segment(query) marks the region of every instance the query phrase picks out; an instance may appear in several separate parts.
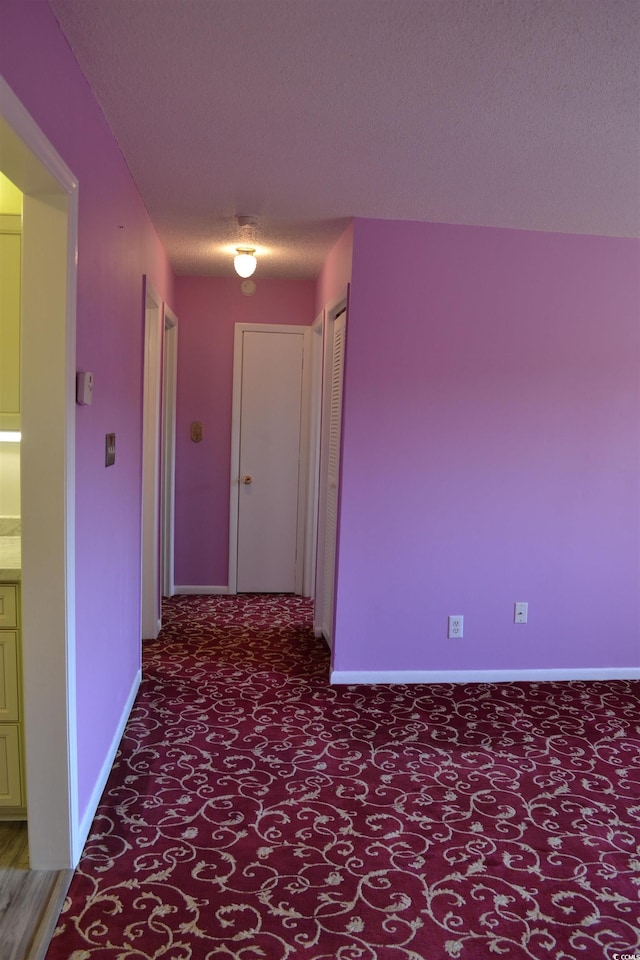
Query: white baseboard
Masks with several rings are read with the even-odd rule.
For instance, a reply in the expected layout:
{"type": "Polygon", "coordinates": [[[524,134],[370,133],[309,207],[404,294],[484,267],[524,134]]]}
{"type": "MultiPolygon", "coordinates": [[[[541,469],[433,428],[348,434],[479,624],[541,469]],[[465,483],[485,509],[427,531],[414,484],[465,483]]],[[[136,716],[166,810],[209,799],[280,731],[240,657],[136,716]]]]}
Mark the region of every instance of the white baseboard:
{"type": "Polygon", "coordinates": [[[75,836],[74,865],[78,863],[88,836],[97,809],[109,775],[141,682],[141,670],[137,670],[135,677],[117,727],[90,798],[87,807],[75,836]]]}
{"type": "Polygon", "coordinates": [[[229,590],[228,586],[187,585],[174,585],[174,595],[221,595],[228,594],[229,590]]]}
{"type": "Polygon", "coordinates": [[[333,685],[388,684],[490,683],[562,681],[583,680],[589,681],[630,680],[640,679],[640,667],[621,668],[591,668],[496,670],[393,671],[332,671],[329,682],[333,685]]]}

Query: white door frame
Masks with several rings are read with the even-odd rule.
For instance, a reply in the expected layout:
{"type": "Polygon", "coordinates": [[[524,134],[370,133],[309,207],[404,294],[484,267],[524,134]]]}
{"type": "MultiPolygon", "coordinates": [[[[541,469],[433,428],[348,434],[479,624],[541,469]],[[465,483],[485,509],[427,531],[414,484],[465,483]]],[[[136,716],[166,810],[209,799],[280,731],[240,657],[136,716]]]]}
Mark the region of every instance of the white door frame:
{"type": "MultiPolygon", "coordinates": [[[[233,390],[232,413],[229,546],[228,594],[237,594],[238,530],[239,490],[240,475],[239,470],[242,385],[242,339],[244,332],[277,333],[303,333],[305,338],[304,343],[304,355],[308,357],[309,347],[310,327],[302,325],[284,324],[236,323],[234,329],[233,390]]],[[[295,579],[295,593],[301,595],[304,576],[303,566],[304,562],[305,524],[307,510],[306,469],[300,471],[296,574],[295,579]]],[[[308,363],[304,360],[303,365],[302,394],[302,412],[308,410],[309,404],[308,400],[311,380],[308,363]]],[[[304,417],[301,426],[301,459],[304,466],[308,457],[308,427],[304,417]]]]}
{"type": "Polygon", "coordinates": [[[30,866],[34,869],[61,870],[77,866],[83,845],[78,816],[75,651],[75,363],[78,214],[78,181],[5,81],[0,76],[0,168],[24,194],[21,334],[21,422],[23,438],[21,447],[23,680],[30,866]]]}
{"type": "Polygon", "coordinates": [[[162,360],[162,376],[163,380],[162,401],[162,518],[161,528],[162,596],[172,597],[175,591],[174,572],[175,486],[176,411],[178,326],[178,319],[165,304],[164,313],[164,336],[162,360]]]}
{"type": "Polygon", "coordinates": [[[141,568],[141,639],[156,639],[161,628],[160,597],[160,556],[159,552],[160,534],[160,423],[162,344],[162,300],[146,275],[143,277],[145,310],[144,333],[143,416],[142,451],[141,568]]]}
{"type": "Polygon", "coordinates": [[[310,381],[308,395],[308,410],[306,414],[308,425],[309,449],[307,465],[308,469],[306,482],[307,496],[303,584],[303,597],[313,597],[315,592],[319,485],[322,400],[323,352],[325,314],[323,310],[315,320],[310,329],[309,350],[310,355],[309,370],[310,381]]]}

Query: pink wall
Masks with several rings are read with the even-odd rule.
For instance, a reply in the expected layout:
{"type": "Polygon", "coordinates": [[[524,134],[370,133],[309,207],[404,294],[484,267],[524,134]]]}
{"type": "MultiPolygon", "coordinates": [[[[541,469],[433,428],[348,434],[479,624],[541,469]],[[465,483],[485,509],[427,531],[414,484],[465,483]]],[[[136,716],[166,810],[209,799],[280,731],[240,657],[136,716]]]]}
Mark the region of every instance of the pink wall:
{"type": "Polygon", "coordinates": [[[347,286],[351,279],[353,248],[353,223],[351,223],[331,249],[316,282],[315,316],[316,316],[324,309],[334,304],[344,296],[347,286]]]}
{"type": "Polygon", "coordinates": [[[421,670],[636,667],[640,666],[639,284],[638,241],[417,223],[356,220],[348,332],[344,415],[340,544],[334,669],[339,670],[421,670]],[[447,614],[465,615],[465,639],[446,640],[447,614]],[[513,625],[513,602],[529,601],[529,624],[513,625]]]}
{"type": "Polygon", "coordinates": [[[78,779],[80,816],[84,813],[110,747],[140,663],[140,524],[143,331],[142,276],[147,273],[154,286],[171,305],[173,297],[173,274],[116,143],[47,3],[43,0],[3,3],[1,57],[3,76],[79,180],[79,231],[77,313],[77,368],[95,372],[93,406],[76,407],[76,578],[78,779]],[[114,467],[104,468],[104,437],[107,432],[117,433],[117,458],[114,467]]]}
{"type": "Polygon", "coordinates": [[[238,279],[194,277],[179,277],[176,282],[177,314],[179,318],[177,424],[175,581],[178,586],[228,586],[228,578],[231,421],[234,326],[238,322],[310,325],[314,318],[314,280],[256,280],[257,290],[251,298],[242,295],[238,279]],[[203,441],[195,444],[190,438],[191,421],[202,421],[203,441]]]}

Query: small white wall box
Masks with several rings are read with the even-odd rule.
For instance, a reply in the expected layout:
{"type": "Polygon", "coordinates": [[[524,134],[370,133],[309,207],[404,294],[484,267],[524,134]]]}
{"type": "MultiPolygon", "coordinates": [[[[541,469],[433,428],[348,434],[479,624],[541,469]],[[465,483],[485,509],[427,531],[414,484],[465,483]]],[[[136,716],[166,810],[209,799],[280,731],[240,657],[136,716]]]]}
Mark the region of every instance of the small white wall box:
{"type": "Polygon", "coordinates": [[[76,400],[79,405],[88,405],[92,403],[92,399],[94,379],[92,372],[83,372],[79,371],[76,375],[76,400]]]}

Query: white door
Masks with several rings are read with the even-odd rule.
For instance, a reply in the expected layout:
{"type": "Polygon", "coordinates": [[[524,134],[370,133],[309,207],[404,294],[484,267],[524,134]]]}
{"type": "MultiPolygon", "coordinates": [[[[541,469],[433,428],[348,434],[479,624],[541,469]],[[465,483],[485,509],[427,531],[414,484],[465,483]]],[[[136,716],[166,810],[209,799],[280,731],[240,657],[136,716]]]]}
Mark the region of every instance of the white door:
{"type": "MultiPolygon", "coordinates": [[[[303,372],[308,328],[282,325],[258,328],[239,324],[236,329],[234,394],[236,447],[232,467],[232,509],[231,538],[236,538],[235,587],[236,592],[297,593],[301,592],[304,537],[304,471],[302,461],[304,444],[303,425],[304,395],[303,372]],[[234,502],[237,510],[234,524],[234,502]]],[[[230,568],[230,590],[234,589],[233,572],[230,568]]]]}
{"type": "Polygon", "coordinates": [[[327,331],[328,344],[325,356],[320,492],[318,534],[317,581],[316,585],[314,630],[316,635],[325,637],[329,646],[333,646],[333,631],[339,480],[343,382],[346,327],[346,310],[342,309],[327,331]]]}

